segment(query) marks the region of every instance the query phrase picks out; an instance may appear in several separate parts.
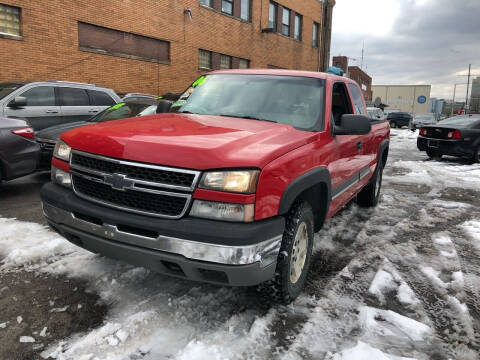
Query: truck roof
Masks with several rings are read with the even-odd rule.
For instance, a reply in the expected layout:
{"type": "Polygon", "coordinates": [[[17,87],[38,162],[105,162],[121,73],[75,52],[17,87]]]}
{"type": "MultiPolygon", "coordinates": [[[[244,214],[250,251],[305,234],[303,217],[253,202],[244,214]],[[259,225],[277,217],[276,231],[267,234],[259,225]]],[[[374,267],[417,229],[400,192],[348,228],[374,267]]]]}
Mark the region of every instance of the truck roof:
{"type": "Polygon", "coordinates": [[[218,70],[206,73],[209,74],[243,74],[266,75],[275,75],[307,77],[323,79],[330,79],[339,80],[347,82],[354,82],[351,79],[344,77],[328,73],[320,72],[297,70],[273,69],[228,69],[226,70],[218,70]]]}

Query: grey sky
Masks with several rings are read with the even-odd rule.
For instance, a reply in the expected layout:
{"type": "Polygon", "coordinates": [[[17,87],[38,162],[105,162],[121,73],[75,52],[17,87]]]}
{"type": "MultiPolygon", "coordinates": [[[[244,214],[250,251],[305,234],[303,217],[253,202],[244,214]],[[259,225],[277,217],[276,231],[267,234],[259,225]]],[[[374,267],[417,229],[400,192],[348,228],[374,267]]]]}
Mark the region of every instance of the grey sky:
{"type": "MultiPolygon", "coordinates": [[[[432,84],[431,96],[452,98],[454,83],[466,83],[467,78],[456,76],[467,73],[468,64],[472,63],[472,73],[480,75],[480,0],[336,0],[333,17],[332,56],[341,54],[358,59],[349,61],[350,65],[360,65],[362,42],[366,42],[363,68],[373,77],[373,84],[432,84]]],[[[465,99],[466,85],[457,85],[457,99],[465,99]]]]}

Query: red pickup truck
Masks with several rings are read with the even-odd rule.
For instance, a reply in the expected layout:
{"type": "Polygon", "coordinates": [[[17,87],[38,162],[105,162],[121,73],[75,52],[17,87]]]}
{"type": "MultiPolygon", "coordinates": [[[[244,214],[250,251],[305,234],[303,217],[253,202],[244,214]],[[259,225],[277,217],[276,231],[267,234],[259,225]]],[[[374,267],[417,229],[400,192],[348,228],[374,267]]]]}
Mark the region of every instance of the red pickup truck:
{"type": "Polygon", "coordinates": [[[301,292],[310,265],[314,235],[327,220],[354,198],[363,206],[374,206],[378,203],[383,169],[387,160],[390,130],[388,122],[369,120],[359,85],[350,79],[325,73],[279,70],[226,70],[209,73],[196,80],[172,106],[171,112],[138,119],[127,119],[86,126],[64,133],[55,148],[52,163],[52,182],[45,185],[41,192],[44,212],[50,226],[71,242],[86,249],[173,276],[225,285],[248,286],[269,282],[269,286],[261,286],[282,302],[288,303],[301,292]]]}

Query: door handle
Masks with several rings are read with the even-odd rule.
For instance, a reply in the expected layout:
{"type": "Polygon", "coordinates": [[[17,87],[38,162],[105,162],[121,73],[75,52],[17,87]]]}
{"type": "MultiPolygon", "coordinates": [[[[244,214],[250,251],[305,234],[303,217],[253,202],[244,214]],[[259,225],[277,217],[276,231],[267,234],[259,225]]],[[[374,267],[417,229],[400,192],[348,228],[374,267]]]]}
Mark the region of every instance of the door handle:
{"type": "Polygon", "coordinates": [[[88,110],[89,113],[96,113],[99,111],[97,110],[88,110]]]}
{"type": "Polygon", "coordinates": [[[362,144],[359,140],[356,144],[356,147],[357,151],[360,151],[362,147],[362,144]]]}
{"type": "Polygon", "coordinates": [[[45,112],[48,114],[55,114],[59,112],[55,110],[54,110],[46,110],[45,112]]]}

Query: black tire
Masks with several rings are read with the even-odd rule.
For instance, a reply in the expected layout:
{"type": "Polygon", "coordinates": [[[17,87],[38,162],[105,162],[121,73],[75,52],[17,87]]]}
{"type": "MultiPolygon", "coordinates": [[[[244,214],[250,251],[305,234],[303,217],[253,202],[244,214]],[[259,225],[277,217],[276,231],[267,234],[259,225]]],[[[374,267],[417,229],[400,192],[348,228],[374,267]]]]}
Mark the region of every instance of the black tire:
{"type": "MultiPolygon", "coordinates": [[[[474,151],[474,153],[471,159],[471,162],[474,163],[480,163],[480,144],[474,151]]],[[[1,181],[1,177],[0,175],[0,179],[1,181]]]]}
{"type": "Polygon", "coordinates": [[[369,183],[361,190],[357,196],[357,202],[360,206],[365,207],[373,207],[377,205],[379,200],[383,176],[383,161],[379,161],[374,175],[369,183]]]}
{"type": "Polygon", "coordinates": [[[426,152],[429,158],[434,159],[441,159],[442,155],[438,150],[434,150],[428,149],[426,152]]]}
{"type": "Polygon", "coordinates": [[[397,128],[397,126],[396,122],[390,122],[391,129],[392,128],[397,128]]]}
{"type": "Polygon", "coordinates": [[[288,304],[294,300],[301,292],[303,288],[310,265],[313,245],[314,233],[314,215],[311,207],[307,202],[301,201],[297,201],[292,207],[286,220],[286,225],[278,258],[274,279],[258,286],[260,291],[276,301],[283,304],[288,304]],[[305,230],[307,238],[306,250],[300,252],[301,255],[305,251],[305,257],[302,269],[300,275],[295,275],[294,267],[298,252],[295,254],[294,248],[298,249],[298,244],[295,246],[299,238],[305,230]],[[296,282],[291,280],[297,276],[296,282]]]}

